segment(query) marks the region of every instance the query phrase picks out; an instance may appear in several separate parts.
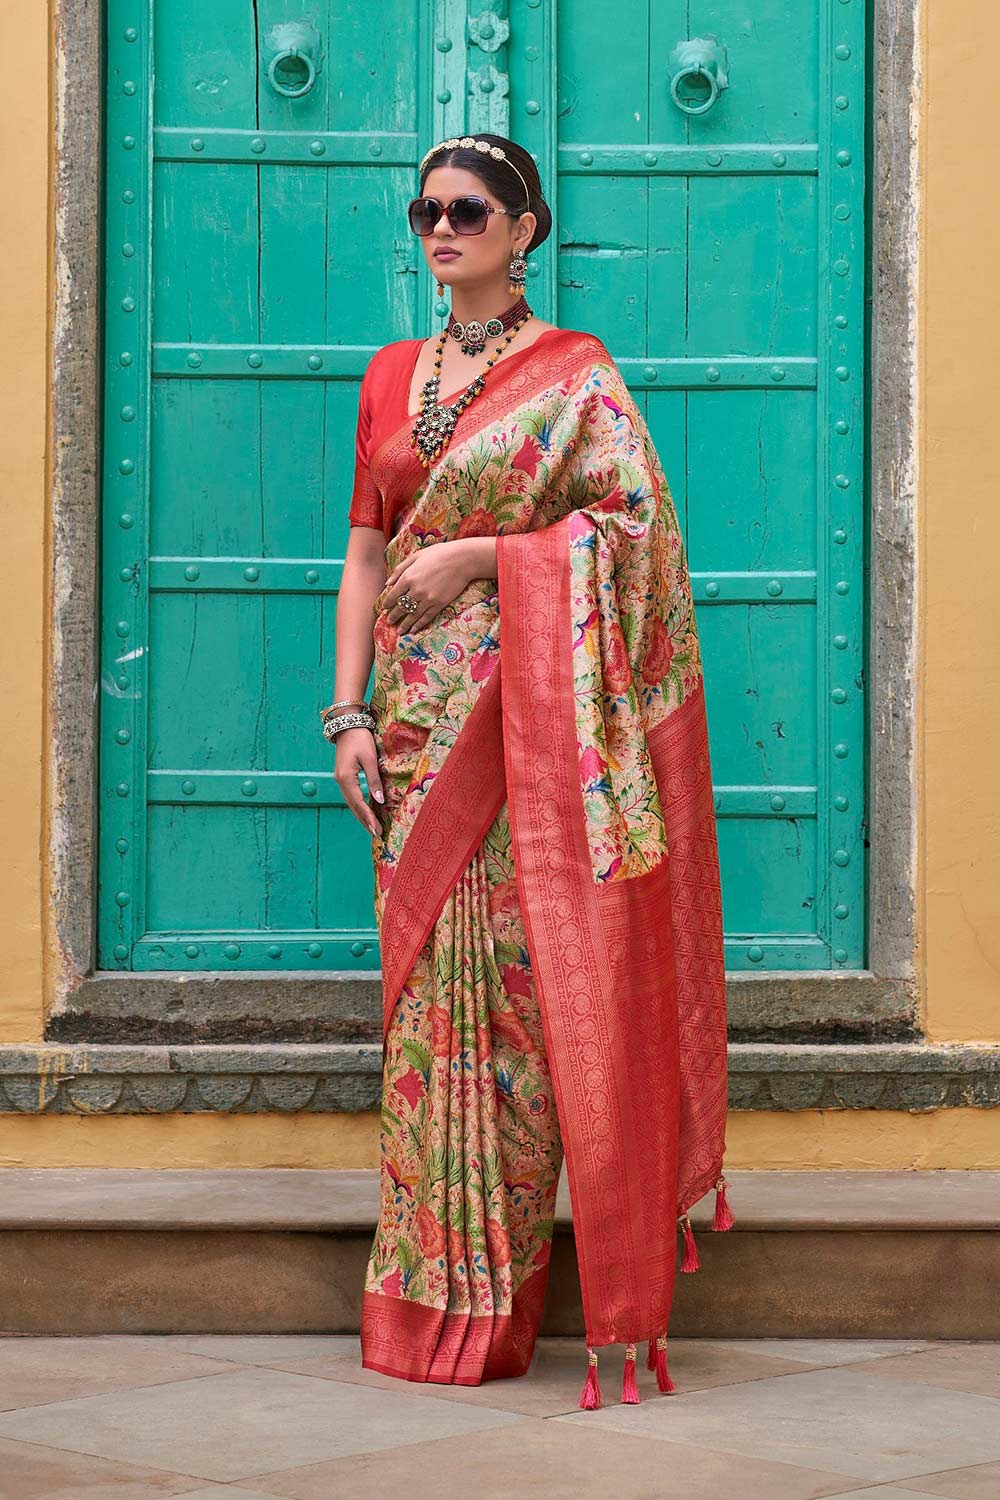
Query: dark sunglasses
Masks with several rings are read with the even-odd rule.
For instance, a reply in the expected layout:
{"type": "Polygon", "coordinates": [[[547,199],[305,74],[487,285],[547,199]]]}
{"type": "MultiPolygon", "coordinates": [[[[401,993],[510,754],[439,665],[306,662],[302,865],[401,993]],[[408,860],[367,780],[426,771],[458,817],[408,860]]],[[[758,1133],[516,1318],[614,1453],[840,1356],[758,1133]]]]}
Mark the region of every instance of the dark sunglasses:
{"type": "Polygon", "coordinates": [[[408,210],[409,225],[416,235],[426,237],[432,234],[444,212],[454,232],[460,235],[474,235],[484,233],[491,214],[510,214],[517,217],[520,213],[497,208],[481,197],[473,195],[464,195],[455,198],[446,206],[434,197],[417,197],[410,202],[408,210]]]}

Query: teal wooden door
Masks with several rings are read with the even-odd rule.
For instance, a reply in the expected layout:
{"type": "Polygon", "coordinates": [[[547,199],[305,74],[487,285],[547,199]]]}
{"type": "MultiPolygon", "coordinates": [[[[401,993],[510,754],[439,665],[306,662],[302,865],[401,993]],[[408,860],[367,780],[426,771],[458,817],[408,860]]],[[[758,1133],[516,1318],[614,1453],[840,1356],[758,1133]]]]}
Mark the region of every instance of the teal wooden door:
{"type": "Polygon", "coordinates": [[[368,837],[342,805],[315,712],[332,690],[336,593],[345,543],[358,381],[372,351],[387,340],[430,331],[442,313],[403,215],[421,153],[442,136],[480,127],[513,135],[535,151],[558,221],[549,243],[534,257],[529,292],[541,315],[600,334],[616,356],[652,427],[686,528],[706,661],[730,968],[852,968],[864,963],[863,562],[864,11],[860,0],[690,4],[619,0],[610,66],[607,11],[590,0],[534,0],[485,12],[454,0],[310,0],[107,0],[107,408],[104,453],[99,964],[123,969],[343,969],[377,964],[368,837]]]}

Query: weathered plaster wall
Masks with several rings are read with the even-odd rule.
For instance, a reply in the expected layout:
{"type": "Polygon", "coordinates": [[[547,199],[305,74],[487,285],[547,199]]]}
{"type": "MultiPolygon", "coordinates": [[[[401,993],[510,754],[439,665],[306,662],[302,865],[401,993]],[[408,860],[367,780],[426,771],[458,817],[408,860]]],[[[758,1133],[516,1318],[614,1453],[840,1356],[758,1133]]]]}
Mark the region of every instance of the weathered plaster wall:
{"type": "MultiPolygon", "coordinates": [[[[99,1167],[242,1168],[291,1167],[349,1169],[378,1167],[378,1113],[366,1111],[352,1114],[248,1115],[166,1115],[151,1117],[0,1116],[0,1167],[99,1167]]],[[[1000,1137],[995,1109],[954,1108],[918,1113],[863,1110],[729,1113],[725,1165],[729,1168],[788,1170],[1000,1168],[1000,1137]]]]}
{"type": "Polygon", "coordinates": [[[46,456],[48,313],[49,52],[47,7],[38,0],[5,0],[0,13],[0,196],[2,207],[0,277],[0,411],[3,420],[0,447],[0,672],[2,716],[0,758],[0,1040],[39,1039],[43,1024],[42,847],[43,698],[46,654],[46,456]]]}
{"type": "Polygon", "coordinates": [[[993,571],[1000,556],[1000,512],[996,454],[996,345],[1000,336],[1000,201],[991,170],[981,171],[976,142],[988,142],[995,127],[996,89],[970,85],[982,63],[1000,47],[1000,11],[987,0],[957,0],[949,7],[925,5],[922,170],[920,587],[922,635],[920,813],[921,940],[925,1026],[929,1040],[996,1040],[1000,1035],[1000,613],[993,571]]]}

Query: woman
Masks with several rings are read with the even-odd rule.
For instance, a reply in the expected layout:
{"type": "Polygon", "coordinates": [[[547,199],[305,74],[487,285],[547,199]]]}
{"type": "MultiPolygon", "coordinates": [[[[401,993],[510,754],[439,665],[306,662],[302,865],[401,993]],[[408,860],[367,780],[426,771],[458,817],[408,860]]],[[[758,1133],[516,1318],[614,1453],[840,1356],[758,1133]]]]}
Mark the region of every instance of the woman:
{"type": "Polygon", "coordinates": [[[731,1224],[722,1171],[727,1097],[726,1016],[717,851],[700,656],[683,546],[670,494],[645,423],[602,341],[537,319],[524,298],[526,259],[552,226],[532,156],[508,139],[489,134],[444,141],[425,155],[408,219],[452,312],[439,338],[394,341],[374,354],[361,384],[350,538],[338,606],[336,701],[322,712],[345,802],[372,833],[384,1007],[380,1217],[364,1280],[361,1364],[404,1379],[466,1384],[525,1373],[532,1358],[546,1288],[557,1183],[565,1151],[589,1356],[580,1406],[600,1406],[596,1346],[626,1342],[622,1400],[636,1400],[635,1341],[646,1338],[659,1389],[672,1390],[665,1350],[680,1221],[688,1271],[699,1264],[686,1210],[715,1184],[717,1229],[731,1224]],[[371,705],[361,700],[375,658],[371,705]]]}

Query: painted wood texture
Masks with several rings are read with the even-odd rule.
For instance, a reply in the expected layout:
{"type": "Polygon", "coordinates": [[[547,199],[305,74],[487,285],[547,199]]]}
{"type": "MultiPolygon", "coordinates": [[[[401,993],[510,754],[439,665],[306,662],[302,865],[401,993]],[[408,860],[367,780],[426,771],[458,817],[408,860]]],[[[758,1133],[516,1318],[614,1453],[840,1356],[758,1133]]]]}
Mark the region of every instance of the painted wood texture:
{"type": "Polygon", "coordinates": [[[439,137],[469,128],[509,132],[535,152],[557,219],[551,240],[532,259],[529,295],[541,314],[600,335],[614,352],[652,428],[685,526],[704,648],[730,968],[845,969],[864,964],[863,564],[864,10],[861,0],[686,4],[619,0],[610,57],[607,12],[590,0],[527,0],[486,13],[454,0],[386,0],[378,6],[290,0],[107,0],[107,350],[103,546],[100,966],[127,969],[375,968],[368,837],[342,804],[316,717],[333,684],[335,602],[344,547],[358,381],[372,351],[387,340],[432,330],[443,311],[403,216],[421,153],[439,137]],[[704,115],[686,115],[671,98],[672,50],[682,39],[710,34],[726,45],[729,85],[704,115]]]}

